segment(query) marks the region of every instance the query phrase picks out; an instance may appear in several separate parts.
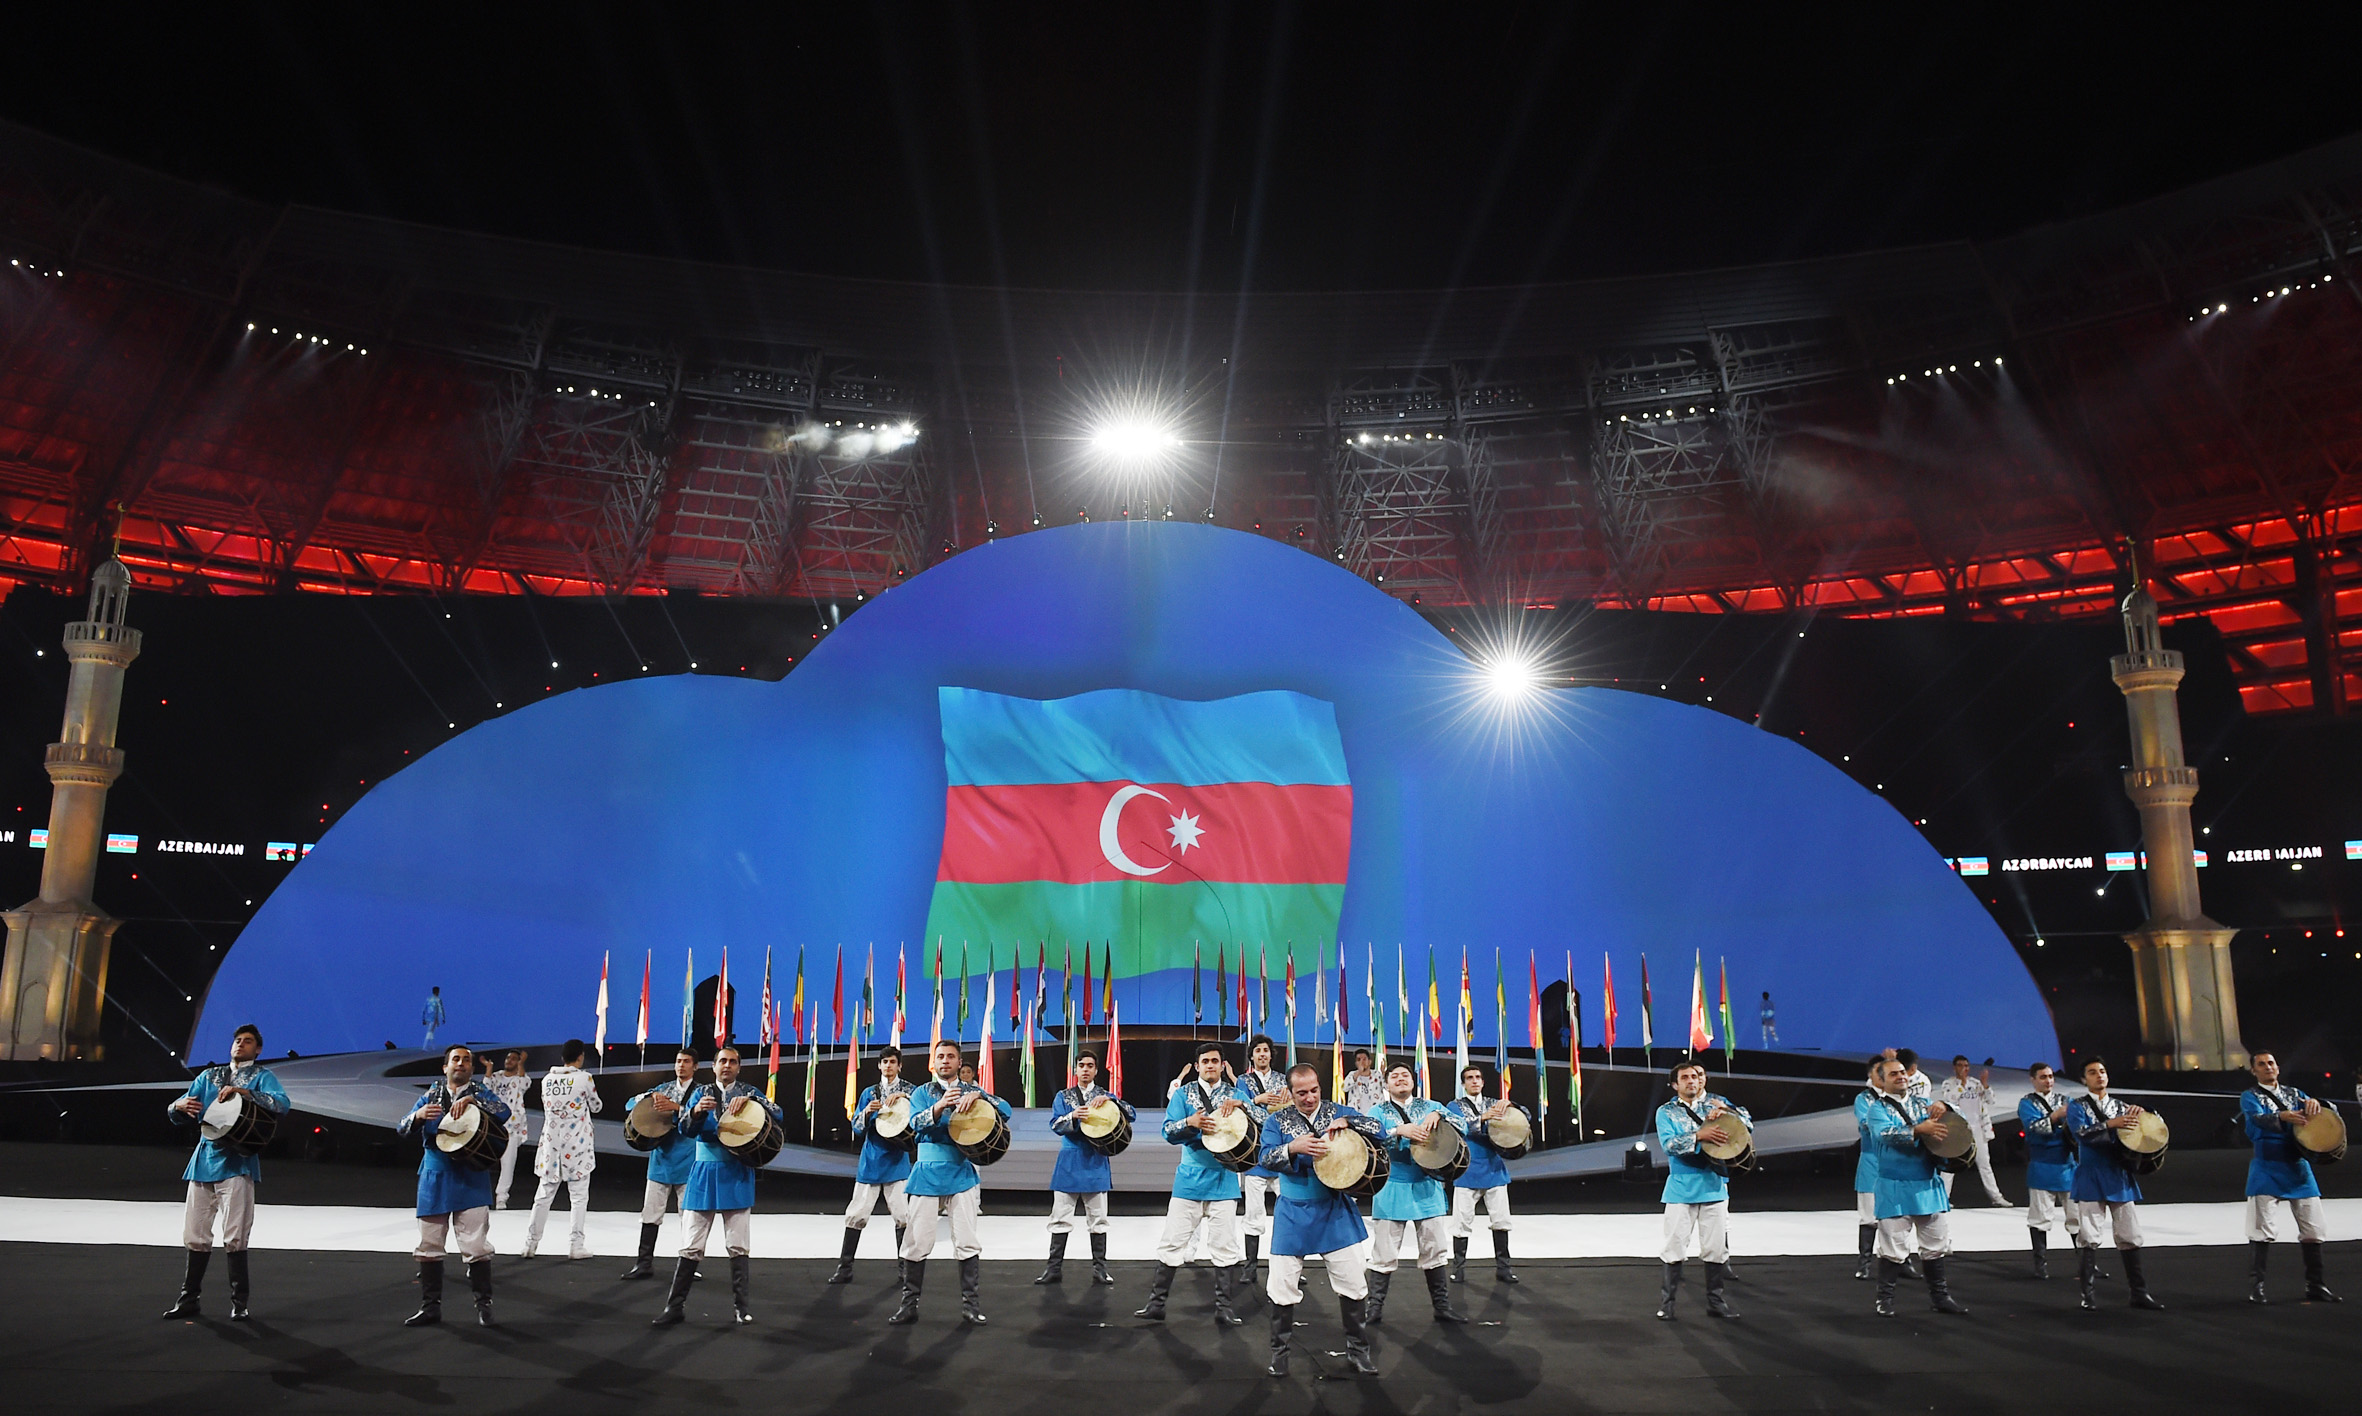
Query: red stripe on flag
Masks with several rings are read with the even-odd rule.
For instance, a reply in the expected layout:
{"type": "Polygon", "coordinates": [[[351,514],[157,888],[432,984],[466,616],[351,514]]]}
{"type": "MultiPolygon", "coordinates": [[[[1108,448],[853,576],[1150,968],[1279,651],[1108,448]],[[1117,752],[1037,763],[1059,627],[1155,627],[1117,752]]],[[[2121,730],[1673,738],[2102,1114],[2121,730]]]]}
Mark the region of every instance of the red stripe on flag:
{"type": "Polygon", "coordinates": [[[1102,849],[1102,818],[1121,784],[1064,783],[1005,786],[950,786],[938,880],[977,883],[1036,881],[1080,883],[1131,878],[1178,884],[1200,879],[1239,883],[1340,884],[1345,881],[1351,841],[1352,788],[1344,786],[1237,783],[1189,787],[1159,784],[1150,788],[1166,799],[1136,794],[1125,803],[1116,820],[1116,844],[1124,858],[1154,874],[1134,874],[1121,870],[1102,849]],[[1193,844],[1175,845],[1175,821],[1185,813],[1197,833],[1193,844]]]}

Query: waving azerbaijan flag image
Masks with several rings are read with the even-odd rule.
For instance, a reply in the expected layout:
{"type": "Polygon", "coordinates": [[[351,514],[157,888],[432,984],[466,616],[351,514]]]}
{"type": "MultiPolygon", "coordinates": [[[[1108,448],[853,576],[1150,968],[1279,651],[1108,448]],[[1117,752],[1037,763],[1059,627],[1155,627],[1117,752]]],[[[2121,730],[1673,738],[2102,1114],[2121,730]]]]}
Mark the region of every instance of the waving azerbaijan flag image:
{"type": "Polygon", "coordinates": [[[1249,940],[1334,938],[1343,900],[1351,838],[1352,790],[1331,705],[1283,690],[1198,702],[1131,690],[1107,690],[1046,702],[947,686],[938,693],[948,782],[944,838],[926,929],[929,936],[991,940],[1061,936],[1111,940],[1126,978],[1191,968],[1198,940],[1216,941],[1218,957],[1249,940]]]}

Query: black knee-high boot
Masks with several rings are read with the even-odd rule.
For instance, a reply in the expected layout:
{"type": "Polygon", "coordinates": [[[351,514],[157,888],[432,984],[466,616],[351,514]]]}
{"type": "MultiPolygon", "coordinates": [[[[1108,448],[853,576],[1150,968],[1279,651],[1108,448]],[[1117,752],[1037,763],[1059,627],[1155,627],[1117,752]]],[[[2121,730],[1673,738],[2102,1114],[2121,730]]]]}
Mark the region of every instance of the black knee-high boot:
{"type": "Polygon", "coordinates": [[[1367,1294],[1365,1299],[1364,1318],[1366,1325],[1380,1326],[1393,1272],[1371,1270],[1366,1274],[1367,1294]]]}
{"type": "Polygon", "coordinates": [[[1346,1358],[1357,1374],[1374,1376],[1378,1373],[1364,1323],[1364,1304],[1362,1299],[1340,1297],[1340,1315],[1346,1338],[1346,1358]]]}
{"type": "Polygon", "coordinates": [[[833,1285],[849,1283],[852,1277],[856,1255],[862,1231],[848,1226],[842,1237],[839,1263],[826,1282],[833,1285]]]}
{"type": "Polygon", "coordinates": [[[1038,1285],[1062,1284],[1063,1262],[1069,1238],[1068,1232],[1061,1231],[1050,1235],[1048,1256],[1044,1270],[1032,1281],[1038,1285]]]}
{"type": "Polygon", "coordinates": [[[2127,1274],[2127,1282],[2130,1293],[2130,1306],[2143,1310],[2163,1311],[2165,1306],[2150,1293],[2146,1284],[2141,1248],[2133,1247],[2121,1251],[2127,1274]]]}
{"type": "Polygon", "coordinates": [[[987,1319],[980,1307],[979,1285],[981,1260],[979,1255],[972,1255],[958,1261],[961,1289],[962,1313],[964,1320],[973,1325],[986,1325],[987,1319]]]}
{"type": "Polygon", "coordinates": [[[1116,1282],[1107,1266],[1107,1234],[1103,1232],[1089,1234],[1091,1257],[1092,1280],[1095,1285],[1111,1286],[1116,1282]]]}
{"type": "Polygon", "coordinates": [[[2269,1301],[2266,1289],[2266,1277],[2267,1263],[2271,1246],[2268,1242],[2250,1241],[2250,1264],[2251,1290],[2247,1298],[2250,1303],[2262,1305],[2269,1301]]]}
{"type": "Polygon", "coordinates": [[[644,1223],[640,1226],[639,1242],[633,1265],[619,1276],[624,1280],[641,1280],[652,1277],[654,1253],[660,1226],[656,1224],[644,1223]]]}
{"type": "Polygon", "coordinates": [[[1217,1266],[1214,1271],[1215,1297],[1215,1316],[1217,1328],[1241,1325],[1243,1320],[1237,1316],[1231,1301],[1231,1290],[1239,1266],[1217,1266]]]}
{"type": "Polygon", "coordinates": [[[2040,1280],[2046,1280],[2050,1277],[2047,1260],[2047,1230],[2029,1229],[2034,1277],[2040,1280]]]}
{"type": "Polygon", "coordinates": [[[1295,1305],[1280,1305],[1275,1303],[1271,1309],[1270,1332],[1271,1359],[1266,1372],[1275,1379],[1288,1376],[1292,1327],[1295,1305]]]}
{"type": "Polygon", "coordinates": [[[2307,1285],[2306,1302],[2341,1303],[2343,1299],[2327,1288],[2323,1276],[2323,1245],[2318,1242],[2299,1242],[2307,1285]]]}
{"type": "Polygon", "coordinates": [[[685,1303],[696,1273],[697,1259],[684,1256],[677,1260],[664,1307],[650,1325],[660,1327],[678,1324],[685,1320],[685,1303]]]}
{"type": "Polygon", "coordinates": [[[1874,1276],[1874,1247],[1876,1232],[1876,1224],[1860,1224],[1858,1228],[1858,1249],[1859,1261],[1855,1278],[1859,1280],[1868,1280],[1874,1276]]]}
{"type": "Polygon", "coordinates": [[[1728,1273],[1728,1263],[1706,1263],[1706,1308],[1711,1317],[1734,1320],[1741,1317],[1728,1301],[1725,1290],[1728,1273]]]}
{"type": "Polygon", "coordinates": [[[1447,1273],[1443,1266],[1423,1271],[1431,1302],[1434,1320],[1444,1323],[1464,1323],[1469,1320],[1452,1306],[1447,1273]]]}
{"type": "Polygon", "coordinates": [[[2095,1287],[2099,1270],[2099,1256],[2096,1247],[2085,1245],[2078,1245],[2079,1265],[2078,1269],[2079,1307],[2088,1311],[2096,1308],[2095,1287]]]}
{"type": "Polygon", "coordinates": [[[1967,1310],[1953,1298],[1948,1287],[1947,1270],[1947,1258],[1930,1258],[1924,1260],[1925,1279],[1934,1312],[1952,1315],[1966,1315],[1967,1310]]]}
{"type": "Polygon", "coordinates": [[[1878,1272],[1878,1288],[1873,1310],[1880,1316],[1891,1317],[1896,1316],[1895,1289],[1906,1271],[1905,1265],[1879,1257],[1875,1260],[1878,1272]]]}
{"type": "Polygon", "coordinates": [[[1660,1305],[1656,1313],[1658,1320],[1674,1320],[1678,1293],[1683,1279],[1682,1264],[1664,1264],[1661,1282],[1660,1305]]]}
{"type": "Polygon", "coordinates": [[[174,1305],[160,1315],[166,1319],[184,1319],[199,1316],[201,1311],[200,1299],[203,1279],[210,1260],[210,1250],[186,1250],[183,1284],[174,1305]]]}
{"type": "Polygon", "coordinates": [[[250,1320],[249,1298],[250,1294],[248,1252],[244,1250],[231,1250],[226,1253],[230,1284],[230,1319],[235,1322],[245,1322],[250,1320]]]}
{"type": "Polygon", "coordinates": [[[1465,1281],[1465,1272],[1469,1243],[1467,1237],[1455,1237],[1452,1242],[1452,1258],[1449,1265],[1449,1281],[1457,1283],[1465,1281]]]}
{"type": "Polygon", "coordinates": [[[743,1325],[754,1323],[750,1305],[751,1271],[751,1258],[747,1255],[731,1255],[730,1260],[734,1315],[736,1323],[743,1325]]]}
{"type": "Polygon", "coordinates": [[[1521,1281],[1511,1265],[1510,1246],[1510,1232],[1505,1229],[1496,1228],[1491,1231],[1496,1270],[1496,1282],[1508,1284],[1517,1284],[1521,1281]]]}
{"type": "Polygon", "coordinates": [[[439,1323],[443,1288],[444,1262],[439,1260],[420,1260],[418,1279],[421,1301],[419,1310],[406,1320],[403,1325],[414,1327],[439,1323]]]}
{"type": "Polygon", "coordinates": [[[897,1309],[887,1321],[894,1325],[905,1325],[915,1322],[918,1316],[924,1281],[925,1261],[901,1260],[900,1264],[901,1276],[901,1299],[897,1309]]]}
{"type": "Polygon", "coordinates": [[[1134,1316],[1153,1321],[1163,1320],[1176,1269],[1172,1266],[1159,1262],[1158,1269],[1149,1298],[1141,1309],[1135,1311],[1134,1316]]]}
{"type": "Polygon", "coordinates": [[[1257,1270],[1261,1238],[1260,1234],[1249,1233],[1244,1236],[1245,1264],[1250,1280],[1257,1270]]]}
{"type": "Polygon", "coordinates": [[[493,1306],[492,1265],[490,1259],[467,1262],[466,1271],[480,1326],[489,1327],[494,1325],[493,1306]]]}

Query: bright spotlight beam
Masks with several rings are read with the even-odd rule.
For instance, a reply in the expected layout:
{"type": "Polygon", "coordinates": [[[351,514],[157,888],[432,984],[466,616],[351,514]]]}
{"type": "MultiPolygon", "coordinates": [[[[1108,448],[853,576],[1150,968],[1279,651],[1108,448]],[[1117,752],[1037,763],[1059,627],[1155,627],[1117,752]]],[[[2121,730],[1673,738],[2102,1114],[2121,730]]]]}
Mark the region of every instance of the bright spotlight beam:
{"type": "Polygon", "coordinates": [[[1089,432],[1088,441],[1094,453],[1113,464],[1124,467],[1137,467],[1158,463],[1171,456],[1182,446],[1182,440],[1175,428],[1152,419],[1133,417],[1116,417],[1100,423],[1089,432]]]}
{"type": "Polygon", "coordinates": [[[1537,692],[1542,685],[1542,673],[1532,657],[1513,651],[1496,654],[1481,666],[1486,688],[1494,697],[1505,700],[1523,699],[1537,692]]]}

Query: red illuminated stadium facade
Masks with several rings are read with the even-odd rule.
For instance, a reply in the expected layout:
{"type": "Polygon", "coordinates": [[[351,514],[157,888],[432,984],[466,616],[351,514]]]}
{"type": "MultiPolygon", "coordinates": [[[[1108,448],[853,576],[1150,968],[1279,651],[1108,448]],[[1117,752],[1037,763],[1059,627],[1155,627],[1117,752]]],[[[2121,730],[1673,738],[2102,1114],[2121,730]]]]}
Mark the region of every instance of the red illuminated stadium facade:
{"type": "Polygon", "coordinates": [[[2203,613],[2223,631],[2249,711],[2342,710],[2362,686],[2362,140],[2350,140],[2132,208],[1995,242],[1872,252],[1836,260],[1517,289],[1197,296],[925,287],[783,274],[575,250],[240,200],[0,125],[0,583],[73,588],[115,546],[144,588],[189,593],[701,593],[852,601],[984,540],[1089,516],[1202,519],[1295,541],[1424,606],[1588,602],[1675,610],[1997,618],[2100,615],[2123,593],[2137,555],[2171,619],[2203,613]],[[1127,378],[1170,382],[1180,453],[1156,478],[1111,482],[1081,454],[1098,396],[1127,378]]]}

